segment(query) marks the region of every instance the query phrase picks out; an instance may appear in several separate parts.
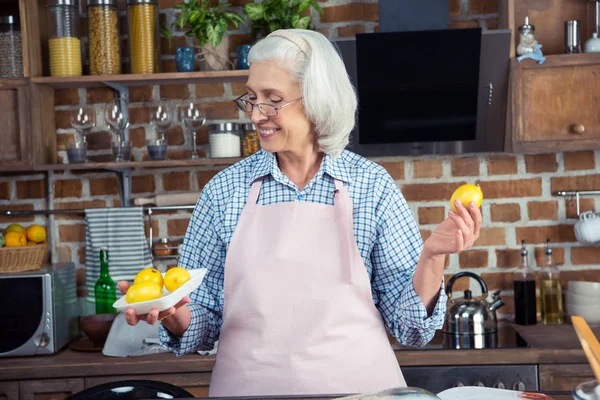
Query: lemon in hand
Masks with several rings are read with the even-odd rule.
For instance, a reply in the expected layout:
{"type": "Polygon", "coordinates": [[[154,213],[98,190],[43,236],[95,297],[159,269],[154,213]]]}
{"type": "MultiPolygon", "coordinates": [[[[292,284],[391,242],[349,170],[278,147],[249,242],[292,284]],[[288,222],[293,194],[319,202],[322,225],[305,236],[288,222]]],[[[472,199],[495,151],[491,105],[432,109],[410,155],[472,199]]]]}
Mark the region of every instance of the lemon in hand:
{"type": "Polygon", "coordinates": [[[161,273],[157,269],[153,268],[146,268],[139,272],[136,276],[134,280],[134,284],[146,282],[155,283],[153,284],[157,285],[162,288],[163,284],[163,278],[161,273]]]}
{"type": "Polygon", "coordinates": [[[450,205],[453,212],[457,213],[454,202],[458,199],[466,208],[470,202],[474,202],[478,208],[481,206],[483,198],[483,194],[481,189],[479,185],[465,184],[457,188],[452,195],[450,202],[450,205]]]}
{"type": "Polygon", "coordinates": [[[172,293],[183,284],[191,279],[189,272],[185,269],[181,267],[176,267],[169,269],[166,273],[164,277],[164,285],[167,290],[172,293]]]}
{"type": "Polygon", "coordinates": [[[162,297],[162,287],[159,286],[151,282],[142,282],[133,285],[128,288],[126,295],[126,300],[129,304],[142,302],[157,299],[162,297]]]}

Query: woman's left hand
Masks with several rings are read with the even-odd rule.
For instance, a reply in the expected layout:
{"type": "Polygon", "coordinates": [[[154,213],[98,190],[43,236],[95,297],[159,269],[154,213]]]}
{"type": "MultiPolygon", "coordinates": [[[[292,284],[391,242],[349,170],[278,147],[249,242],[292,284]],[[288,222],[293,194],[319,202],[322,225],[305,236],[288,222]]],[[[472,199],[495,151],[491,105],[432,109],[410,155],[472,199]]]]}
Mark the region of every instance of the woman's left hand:
{"type": "Polygon", "coordinates": [[[434,231],[424,244],[425,248],[430,256],[436,256],[457,253],[466,249],[472,246],[474,242],[478,239],[482,222],[482,215],[480,210],[472,201],[466,209],[460,201],[456,201],[455,206],[459,214],[457,214],[450,210],[449,215],[434,231]]]}

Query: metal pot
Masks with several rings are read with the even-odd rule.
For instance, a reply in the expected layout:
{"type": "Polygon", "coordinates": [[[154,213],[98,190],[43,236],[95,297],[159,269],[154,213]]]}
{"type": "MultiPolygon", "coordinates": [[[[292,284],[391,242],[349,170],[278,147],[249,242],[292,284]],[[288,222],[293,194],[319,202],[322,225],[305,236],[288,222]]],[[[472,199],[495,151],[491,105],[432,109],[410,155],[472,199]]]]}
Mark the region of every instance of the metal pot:
{"type": "Polygon", "coordinates": [[[488,290],[483,278],[474,273],[465,271],[455,275],[447,282],[446,291],[449,299],[443,329],[443,347],[457,349],[471,349],[494,348],[498,346],[498,332],[496,310],[505,304],[499,296],[500,290],[493,293],[493,302],[487,302],[488,290]],[[463,298],[452,299],[452,286],[456,280],[463,277],[471,277],[478,281],[481,287],[482,295],[474,298],[470,290],[465,290],[463,298]]]}

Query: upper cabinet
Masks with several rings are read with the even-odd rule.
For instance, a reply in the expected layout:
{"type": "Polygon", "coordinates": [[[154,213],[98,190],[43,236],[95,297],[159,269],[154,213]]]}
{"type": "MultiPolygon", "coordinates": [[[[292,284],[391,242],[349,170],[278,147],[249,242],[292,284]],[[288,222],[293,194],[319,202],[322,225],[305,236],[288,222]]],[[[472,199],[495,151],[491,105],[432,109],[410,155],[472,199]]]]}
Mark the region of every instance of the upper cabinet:
{"type": "Polygon", "coordinates": [[[511,103],[509,109],[512,119],[512,149],[517,152],[536,152],[576,150],[600,148],[600,54],[550,55],[542,65],[529,59],[519,63],[513,60],[511,68],[511,103]]]}

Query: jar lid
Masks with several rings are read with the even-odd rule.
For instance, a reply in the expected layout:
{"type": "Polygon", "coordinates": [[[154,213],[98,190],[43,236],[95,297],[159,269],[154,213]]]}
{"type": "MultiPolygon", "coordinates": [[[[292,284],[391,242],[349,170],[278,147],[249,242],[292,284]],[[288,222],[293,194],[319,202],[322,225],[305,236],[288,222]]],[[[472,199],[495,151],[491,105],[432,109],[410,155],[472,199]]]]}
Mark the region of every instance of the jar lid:
{"type": "Polygon", "coordinates": [[[168,244],[169,242],[168,238],[160,238],[159,240],[159,244],[160,243],[168,244]]]}
{"type": "Polygon", "coordinates": [[[244,123],[242,126],[242,129],[246,132],[253,131],[257,130],[256,129],[253,123],[244,123]]]}
{"type": "Polygon", "coordinates": [[[91,6],[98,6],[102,5],[115,6],[117,5],[117,0],[87,0],[87,3],[88,7],[91,6]]]}
{"type": "Polygon", "coordinates": [[[49,0],[48,5],[49,6],[78,6],[79,4],[78,0],[49,0]]]}
{"type": "Polygon", "coordinates": [[[9,16],[0,17],[0,24],[17,24],[19,23],[18,19],[14,16],[11,15],[9,16]]]}
{"type": "Polygon", "coordinates": [[[157,5],[158,4],[158,0],[128,0],[127,3],[128,5],[145,4],[157,5]]]}
{"type": "Polygon", "coordinates": [[[208,129],[209,133],[225,133],[236,132],[240,130],[240,124],[238,123],[217,123],[213,124],[208,124],[208,129]]]}

